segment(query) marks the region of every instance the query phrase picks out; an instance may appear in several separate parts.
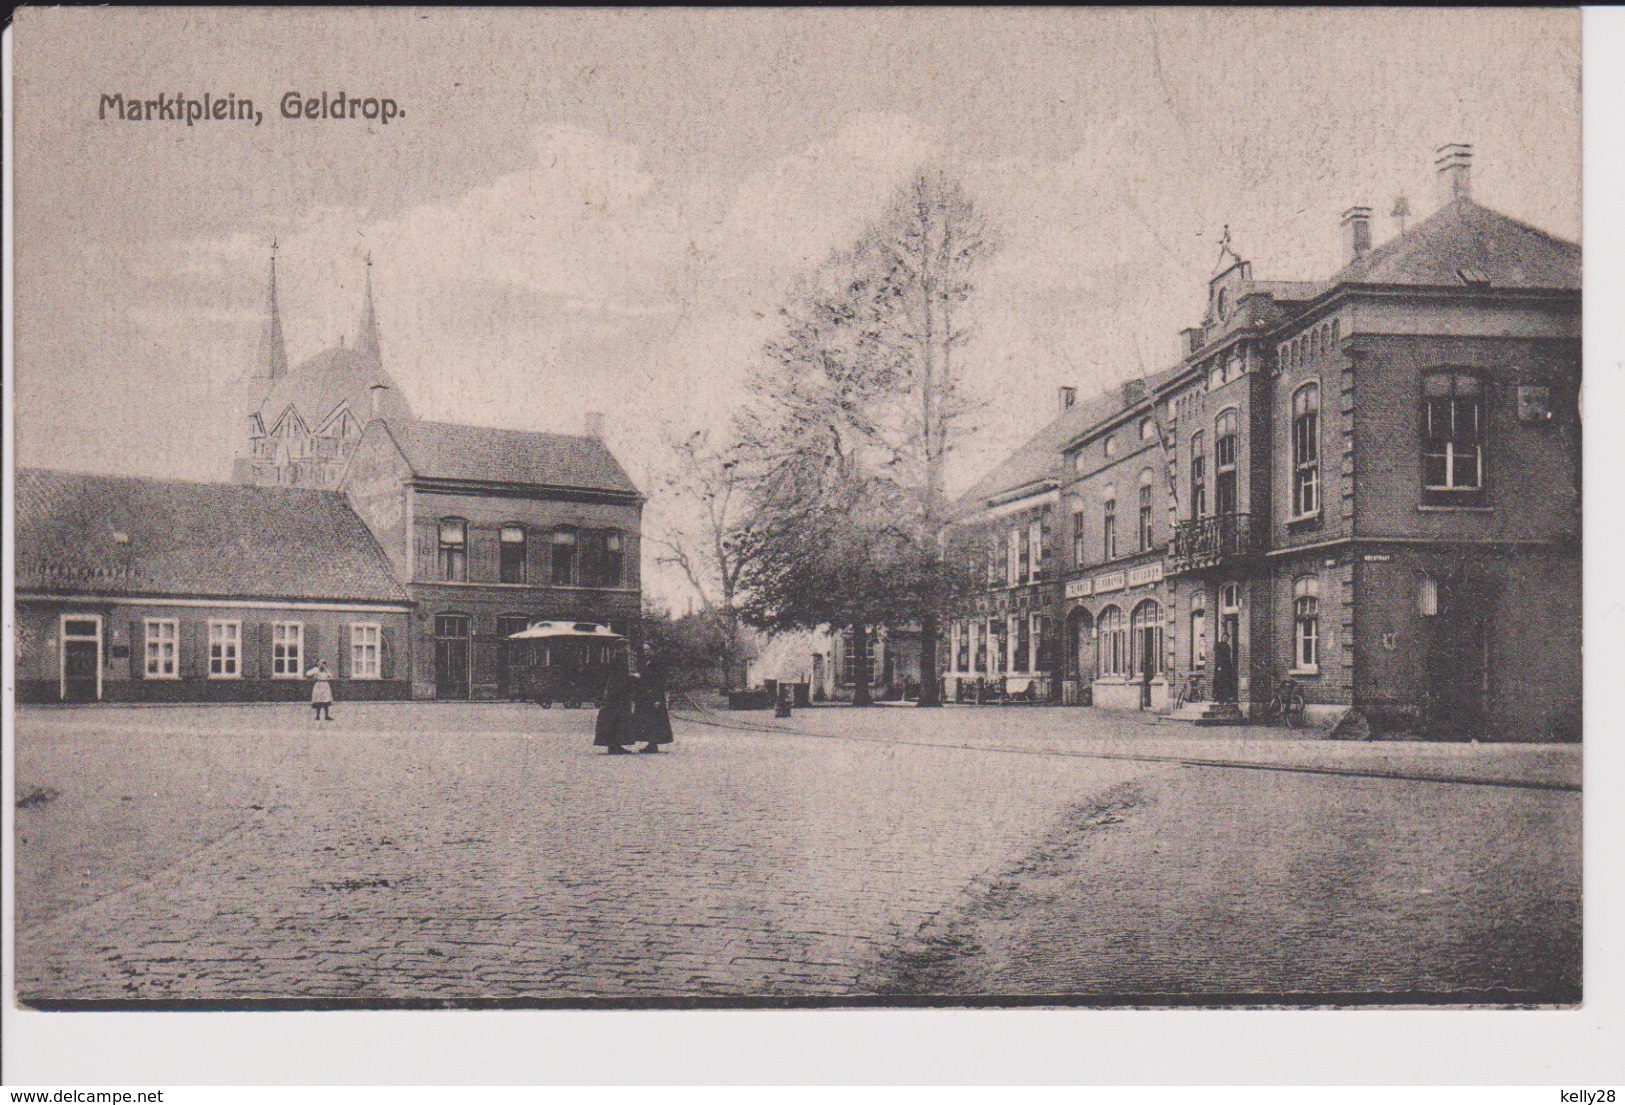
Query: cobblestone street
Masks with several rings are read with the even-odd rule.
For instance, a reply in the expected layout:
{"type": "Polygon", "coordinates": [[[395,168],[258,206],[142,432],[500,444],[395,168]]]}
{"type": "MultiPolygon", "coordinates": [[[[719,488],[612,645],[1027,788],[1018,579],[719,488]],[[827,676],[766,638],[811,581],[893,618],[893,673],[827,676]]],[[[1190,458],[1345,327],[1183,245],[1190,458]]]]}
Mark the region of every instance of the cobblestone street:
{"type": "Polygon", "coordinates": [[[1158,796],[1136,814],[1137,842],[1102,869],[1112,886],[1047,914],[1093,936],[1010,944],[1040,951],[1012,969],[938,971],[915,992],[1020,994],[1113,993],[1114,976],[1137,988],[1215,990],[1215,981],[1280,991],[1507,985],[1533,977],[1504,940],[1487,958],[1455,954],[1485,910],[1544,962],[1579,955],[1579,795],[1572,790],[1326,779],[1323,775],[1182,767],[1191,756],[1336,770],[1503,777],[1544,787],[1577,783],[1578,748],[1352,746],[1204,733],[1082,710],[804,711],[788,724],[753,714],[680,721],[669,755],[608,758],[590,746],[592,713],[505,705],[347,705],[320,728],[289,707],[20,711],[17,747],[18,994],[28,1000],[844,998],[908,991],[922,934],[968,931],[995,880],[1019,873],[1089,808],[1129,789],[1158,796]],[[1341,933],[1335,973],[1322,975],[1313,950],[1263,955],[1260,968],[1207,980],[1217,947],[1229,953],[1282,927],[1341,933]],[[1137,929],[1119,951],[1166,921],[1167,945],[1151,982],[1113,955],[1076,955],[1103,931],[1137,929]],[[1215,778],[1246,775],[1254,785],[1215,787],[1215,778]],[[1239,854],[1249,856],[1245,885],[1231,877],[1239,854]]]}

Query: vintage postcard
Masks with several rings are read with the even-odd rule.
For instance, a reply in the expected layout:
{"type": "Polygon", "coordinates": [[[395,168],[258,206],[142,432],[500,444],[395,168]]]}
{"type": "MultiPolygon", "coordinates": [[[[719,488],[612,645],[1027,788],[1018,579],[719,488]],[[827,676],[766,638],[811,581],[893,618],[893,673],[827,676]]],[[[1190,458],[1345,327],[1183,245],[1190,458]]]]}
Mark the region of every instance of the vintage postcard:
{"type": "Polygon", "coordinates": [[[83,10],[23,9],[13,42],[14,262],[10,576],[14,1005],[29,1010],[1577,1007],[1582,1000],[1581,23],[1578,10],[83,10]]]}

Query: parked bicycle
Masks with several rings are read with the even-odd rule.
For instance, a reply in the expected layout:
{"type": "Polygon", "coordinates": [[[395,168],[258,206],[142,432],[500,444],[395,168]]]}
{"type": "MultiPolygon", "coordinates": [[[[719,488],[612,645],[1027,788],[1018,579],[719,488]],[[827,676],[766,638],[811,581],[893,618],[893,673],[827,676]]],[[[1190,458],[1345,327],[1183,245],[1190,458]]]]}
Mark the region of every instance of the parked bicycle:
{"type": "Polygon", "coordinates": [[[1269,702],[1265,708],[1265,718],[1272,723],[1279,721],[1283,723],[1291,730],[1304,726],[1306,711],[1306,701],[1302,691],[1294,680],[1289,677],[1278,680],[1269,702]]]}
{"type": "Polygon", "coordinates": [[[1188,702],[1198,702],[1203,701],[1202,683],[1202,676],[1193,673],[1188,676],[1184,682],[1176,688],[1173,709],[1177,711],[1182,708],[1188,702]]]}

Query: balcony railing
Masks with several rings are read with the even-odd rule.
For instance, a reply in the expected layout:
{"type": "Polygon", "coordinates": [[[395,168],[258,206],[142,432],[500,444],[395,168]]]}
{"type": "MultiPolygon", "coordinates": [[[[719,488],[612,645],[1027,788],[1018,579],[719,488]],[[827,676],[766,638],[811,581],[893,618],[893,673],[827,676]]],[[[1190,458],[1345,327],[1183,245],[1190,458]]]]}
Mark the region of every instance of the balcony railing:
{"type": "Polygon", "coordinates": [[[1189,571],[1218,566],[1230,559],[1252,556],[1263,551],[1263,542],[1249,513],[1231,513],[1177,523],[1170,551],[1170,569],[1175,572],[1189,571]]]}

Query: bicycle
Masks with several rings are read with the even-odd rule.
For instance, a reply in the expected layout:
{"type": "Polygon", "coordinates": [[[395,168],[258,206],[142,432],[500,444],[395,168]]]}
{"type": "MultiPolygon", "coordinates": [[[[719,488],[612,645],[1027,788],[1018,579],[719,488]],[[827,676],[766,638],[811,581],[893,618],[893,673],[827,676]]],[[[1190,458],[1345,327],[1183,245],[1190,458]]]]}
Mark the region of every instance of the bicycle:
{"type": "Polygon", "coordinates": [[[1176,689],[1173,707],[1175,711],[1182,709],[1187,702],[1198,702],[1203,701],[1201,682],[1202,678],[1199,674],[1192,674],[1176,689]]]}
{"type": "Polygon", "coordinates": [[[1278,681],[1271,698],[1265,709],[1265,718],[1272,723],[1279,720],[1289,729],[1295,729],[1303,726],[1306,712],[1306,701],[1302,692],[1295,681],[1290,678],[1284,678],[1278,681]]]}

